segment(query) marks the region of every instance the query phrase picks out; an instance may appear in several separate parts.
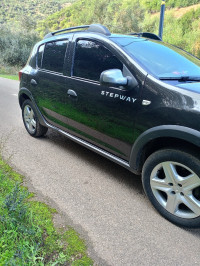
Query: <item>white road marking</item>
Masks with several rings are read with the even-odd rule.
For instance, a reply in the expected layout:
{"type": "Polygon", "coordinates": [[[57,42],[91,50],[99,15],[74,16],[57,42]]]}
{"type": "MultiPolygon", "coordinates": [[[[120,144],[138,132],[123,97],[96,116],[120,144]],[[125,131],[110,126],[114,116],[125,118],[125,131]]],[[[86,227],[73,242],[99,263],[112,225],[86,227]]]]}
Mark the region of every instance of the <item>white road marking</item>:
{"type": "Polygon", "coordinates": [[[14,96],[19,96],[16,94],[11,94],[14,96]]]}

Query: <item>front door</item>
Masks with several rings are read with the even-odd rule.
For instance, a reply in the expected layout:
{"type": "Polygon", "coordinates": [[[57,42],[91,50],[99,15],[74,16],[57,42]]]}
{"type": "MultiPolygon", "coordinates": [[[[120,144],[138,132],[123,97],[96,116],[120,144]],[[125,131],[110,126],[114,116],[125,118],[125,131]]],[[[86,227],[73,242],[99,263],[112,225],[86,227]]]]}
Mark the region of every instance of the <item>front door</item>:
{"type": "Polygon", "coordinates": [[[72,72],[72,77],[66,78],[67,89],[76,94],[68,98],[66,110],[67,115],[66,122],[68,129],[71,133],[80,137],[123,159],[128,160],[134,140],[134,124],[136,116],[136,112],[138,107],[138,92],[135,90],[124,90],[124,88],[102,86],[99,81],[100,75],[104,70],[113,69],[119,69],[123,72],[128,71],[124,64],[106,47],[102,44],[93,40],[79,39],[76,43],[75,53],[72,72]]]}

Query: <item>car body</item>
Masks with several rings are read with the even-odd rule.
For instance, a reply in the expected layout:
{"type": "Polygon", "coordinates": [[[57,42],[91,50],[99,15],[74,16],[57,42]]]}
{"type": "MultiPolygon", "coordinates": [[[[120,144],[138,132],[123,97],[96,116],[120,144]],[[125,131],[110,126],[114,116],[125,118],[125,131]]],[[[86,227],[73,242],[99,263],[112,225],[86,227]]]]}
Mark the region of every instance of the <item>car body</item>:
{"type": "Polygon", "coordinates": [[[44,39],[35,45],[26,66],[20,72],[19,103],[22,109],[22,115],[25,126],[29,134],[35,137],[43,136],[49,127],[56,130],[69,138],[119,164],[136,174],[142,174],[144,189],[147,195],[154,206],[164,217],[176,224],[188,227],[200,227],[200,184],[199,180],[200,172],[199,150],[200,144],[200,61],[188,53],[178,48],[165,43],[151,34],[147,34],[148,38],[144,38],[145,34],[133,35],[127,35],[111,34],[107,28],[98,24],[94,24],[66,29],[48,34],[44,39]]]}

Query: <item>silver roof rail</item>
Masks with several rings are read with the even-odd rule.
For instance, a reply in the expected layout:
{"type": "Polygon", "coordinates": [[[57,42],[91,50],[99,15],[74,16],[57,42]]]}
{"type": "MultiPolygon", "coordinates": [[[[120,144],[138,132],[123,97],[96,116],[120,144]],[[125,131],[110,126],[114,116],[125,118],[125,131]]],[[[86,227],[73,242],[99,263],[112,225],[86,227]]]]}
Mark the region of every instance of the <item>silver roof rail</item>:
{"type": "Polygon", "coordinates": [[[110,31],[104,26],[100,24],[93,24],[89,25],[84,25],[72,27],[63,29],[49,33],[43,37],[45,38],[43,39],[49,38],[57,34],[64,33],[69,31],[78,30],[76,31],[83,29],[87,29],[87,31],[92,32],[94,32],[99,33],[104,35],[109,36],[111,35],[110,31]]]}

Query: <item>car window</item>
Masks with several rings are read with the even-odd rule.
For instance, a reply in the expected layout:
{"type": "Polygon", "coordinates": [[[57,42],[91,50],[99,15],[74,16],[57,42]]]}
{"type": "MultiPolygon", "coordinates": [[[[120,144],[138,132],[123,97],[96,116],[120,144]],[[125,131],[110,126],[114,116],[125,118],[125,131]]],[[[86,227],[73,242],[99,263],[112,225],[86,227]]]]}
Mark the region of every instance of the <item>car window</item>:
{"type": "Polygon", "coordinates": [[[34,48],[33,48],[27,61],[27,65],[31,66],[32,68],[36,68],[36,61],[37,49],[35,45],[34,48]]]}
{"type": "Polygon", "coordinates": [[[63,67],[66,50],[68,42],[68,40],[62,40],[64,41],[49,42],[44,45],[46,46],[40,46],[38,52],[38,67],[48,70],[61,73],[63,72],[63,67]]]}
{"type": "Polygon", "coordinates": [[[40,69],[42,65],[42,60],[44,49],[44,44],[40,46],[38,50],[37,61],[37,65],[40,69]]]}
{"type": "Polygon", "coordinates": [[[75,76],[92,80],[99,81],[100,77],[100,74],[104,71],[110,69],[118,69],[123,70],[123,64],[119,61],[117,57],[111,53],[108,49],[101,44],[95,41],[83,40],[79,40],[76,44],[75,55],[73,72],[73,76],[75,76]]]}

